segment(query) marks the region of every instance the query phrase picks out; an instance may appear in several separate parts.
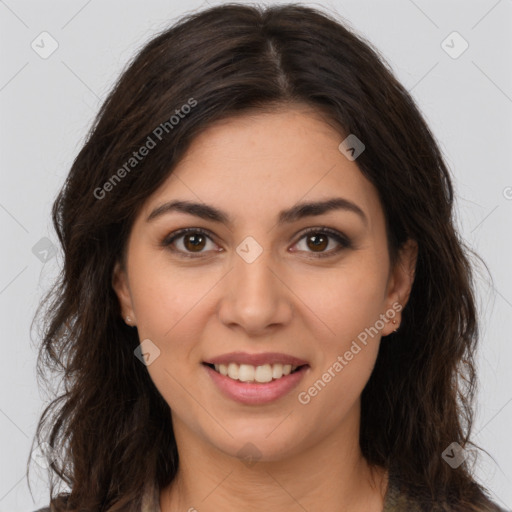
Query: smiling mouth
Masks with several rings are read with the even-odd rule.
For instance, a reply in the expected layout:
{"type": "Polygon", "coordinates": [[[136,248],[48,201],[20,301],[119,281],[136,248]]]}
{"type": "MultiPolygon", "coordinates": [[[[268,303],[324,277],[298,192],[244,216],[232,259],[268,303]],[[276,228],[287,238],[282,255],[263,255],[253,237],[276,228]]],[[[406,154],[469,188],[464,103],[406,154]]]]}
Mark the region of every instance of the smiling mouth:
{"type": "Polygon", "coordinates": [[[278,380],[307,368],[308,364],[298,366],[289,364],[267,364],[256,366],[245,364],[230,363],[228,364],[213,364],[204,362],[203,365],[207,366],[218,373],[233,380],[242,382],[255,383],[266,383],[278,380]]]}

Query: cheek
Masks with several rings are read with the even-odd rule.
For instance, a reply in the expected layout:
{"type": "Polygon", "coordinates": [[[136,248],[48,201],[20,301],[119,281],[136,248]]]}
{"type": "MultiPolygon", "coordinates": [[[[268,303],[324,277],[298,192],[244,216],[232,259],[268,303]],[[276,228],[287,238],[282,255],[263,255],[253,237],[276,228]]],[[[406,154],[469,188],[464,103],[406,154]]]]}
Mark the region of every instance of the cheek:
{"type": "Polygon", "coordinates": [[[361,333],[375,325],[380,315],[383,311],[385,294],[386,278],[382,269],[373,264],[366,264],[363,258],[359,264],[345,265],[321,274],[312,275],[305,279],[303,275],[294,288],[301,290],[296,294],[301,297],[312,315],[317,319],[315,323],[323,334],[319,339],[324,339],[330,344],[336,345],[340,349],[361,333]]]}
{"type": "Polygon", "coordinates": [[[192,329],[199,324],[190,320],[200,312],[205,301],[218,280],[218,275],[214,272],[198,268],[192,269],[180,268],[177,264],[173,265],[163,257],[158,257],[149,264],[150,258],[134,258],[132,264],[133,269],[131,284],[133,302],[140,335],[161,340],[171,339],[180,331],[184,340],[183,331],[192,329]]]}
{"type": "Polygon", "coordinates": [[[215,282],[212,276],[201,278],[191,272],[185,272],[176,267],[171,269],[169,264],[162,266],[156,265],[140,266],[132,285],[133,299],[140,342],[148,338],[158,347],[159,355],[147,368],[152,380],[162,396],[172,410],[180,411],[180,416],[193,418],[190,406],[190,397],[184,389],[190,386],[191,367],[199,364],[198,341],[201,337],[204,326],[200,319],[206,303],[208,290],[212,288],[215,282]]]}
{"type": "Polygon", "coordinates": [[[380,287],[374,286],[367,280],[361,280],[352,275],[348,278],[332,283],[330,292],[323,295],[311,295],[311,300],[315,301],[317,308],[315,312],[330,328],[325,336],[326,329],[321,327],[322,334],[312,335],[317,345],[317,364],[315,369],[299,391],[304,393],[299,400],[301,404],[309,400],[308,410],[312,417],[321,414],[326,424],[340,423],[356,405],[361,394],[372,373],[378,353],[381,338],[379,320],[382,291],[380,287]],[[341,285],[338,289],[334,289],[336,284],[341,285]]]}
{"type": "MultiPolygon", "coordinates": [[[[383,268],[374,261],[360,257],[320,278],[318,274],[302,281],[300,297],[305,297],[305,303],[314,316],[309,313],[315,326],[312,336],[317,344],[318,364],[316,370],[308,380],[307,386],[313,386],[312,393],[318,393],[315,406],[328,411],[339,419],[354,405],[370,376],[378,354],[382,325],[379,321],[384,305],[386,278],[383,268]]],[[[301,390],[308,392],[303,386],[301,390]]]]}

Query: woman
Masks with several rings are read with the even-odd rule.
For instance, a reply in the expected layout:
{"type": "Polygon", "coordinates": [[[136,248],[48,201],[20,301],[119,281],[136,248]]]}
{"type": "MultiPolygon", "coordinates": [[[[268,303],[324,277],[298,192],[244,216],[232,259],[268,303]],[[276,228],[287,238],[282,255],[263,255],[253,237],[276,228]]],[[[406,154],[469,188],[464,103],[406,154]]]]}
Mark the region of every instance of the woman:
{"type": "Polygon", "coordinates": [[[52,471],[71,487],[70,495],[51,493],[52,510],[111,511],[239,510],[410,511],[500,511],[470,473],[469,462],[477,328],[471,265],[453,224],[453,191],[449,173],[434,138],[413,101],[372,47],[334,19],[311,8],[291,5],[261,9],[231,4],[193,14],[149,42],[130,64],[105,102],[53,208],[53,220],[65,254],[64,274],[47,303],[48,322],[39,362],[65,374],[66,393],[45,409],[35,436],[40,443],[47,439],[52,471]]]}

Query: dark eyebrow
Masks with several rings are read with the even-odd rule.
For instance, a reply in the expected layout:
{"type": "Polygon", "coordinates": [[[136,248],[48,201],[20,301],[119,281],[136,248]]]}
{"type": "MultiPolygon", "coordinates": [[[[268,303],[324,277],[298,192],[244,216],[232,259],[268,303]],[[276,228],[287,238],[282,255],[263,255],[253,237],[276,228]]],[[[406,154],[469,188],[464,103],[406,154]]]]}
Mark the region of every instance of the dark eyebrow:
{"type": "MultiPolygon", "coordinates": [[[[344,198],[332,198],[327,200],[312,202],[305,202],[295,205],[289,209],[281,211],[278,216],[278,225],[294,222],[306,217],[313,216],[318,216],[334,210],[342,210],[356,213],[362,220],[367,227],[369,221],[362,209],[354,203],[344,198]]],[[[175,200],[162,204],[153,210],[146,220],[148,222],[164,214],[175,211],[185,213],[199,217],[203,219],[225,224],[232,225],[233,221],[228,214],[212,206],[202,203],[180,200],[175,200]]]]}

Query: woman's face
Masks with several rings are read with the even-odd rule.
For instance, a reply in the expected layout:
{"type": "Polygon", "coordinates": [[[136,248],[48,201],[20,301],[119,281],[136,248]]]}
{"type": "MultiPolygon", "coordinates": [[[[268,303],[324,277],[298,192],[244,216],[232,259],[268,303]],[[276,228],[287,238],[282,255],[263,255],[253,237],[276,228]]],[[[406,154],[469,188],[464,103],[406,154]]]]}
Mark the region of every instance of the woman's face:
{"type": "Polygon", "coordinates": [[[390,269],[384,215],[376,189],[338,148],[344,138],[312,112],[299,107],[285,111],[234,118],[212,126],[198,137],[165,183],[149,198],[135,222],[128,242],[126,272],[116,265],[113,282],[125,316],[130,315],[143,345],[148,372],[172,411],[173,425],[178,443],[187,436],[226,454],[274,460],[298,453],[336,436],[358,436],[360,395],[369,378],[377,356],[381,336],[389,334],[400,324],[400,310],[406,303],[412,283],[416,248],[409,244],[402,254],[402,264],[390,269]],[[225,362],[230,374],[225,376],[204,364],[233,352],[262,356],[257,360],[229,354],[225,362]],[[287,372],[303,363],[308,364],[297,371],[279,378],[282,369],[287,372]],[[172,235],[184,228],[192,230],[171,240],[172,235]],[[166,207],[179,200],[183,208],[166,207]],[[335,208],[321,206],[330,199],[335,208]],[[320,205],[300,208],[303,203],[320,205]]]}

